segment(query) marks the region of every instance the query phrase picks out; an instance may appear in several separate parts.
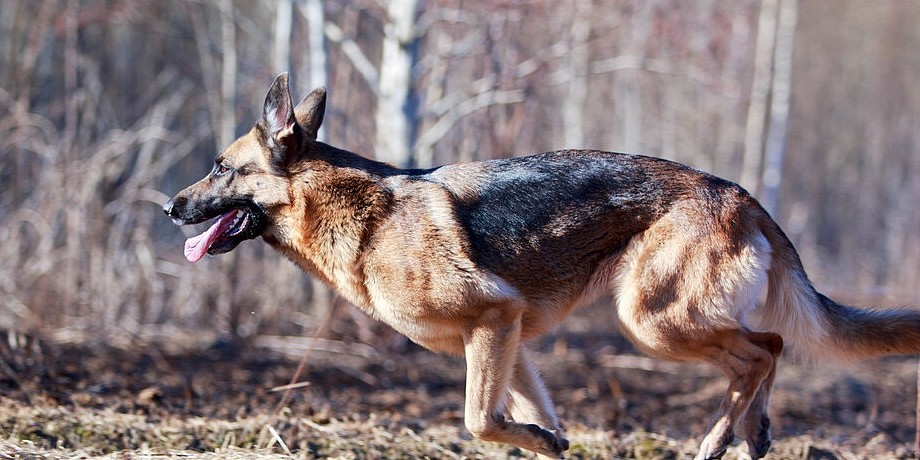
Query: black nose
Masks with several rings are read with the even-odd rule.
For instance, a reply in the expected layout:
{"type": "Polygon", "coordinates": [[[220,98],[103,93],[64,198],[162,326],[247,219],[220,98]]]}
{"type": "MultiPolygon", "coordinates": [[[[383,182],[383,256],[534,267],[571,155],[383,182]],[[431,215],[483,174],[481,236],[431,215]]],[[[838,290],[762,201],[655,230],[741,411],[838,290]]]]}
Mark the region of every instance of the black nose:
{"type": "Polygon", "coordinates": [[[166,202],[163,206],[163,210],[168,216],[172,216],[172,212],[174,208],[174,200],[170,199],[170,200],[166,202]]]}
{"type": "Polygon", "coordinates": [[[171,199],[163,205],[163,210],[168,216],[173,217],[178,217],[179,210],[187,200],[181,197],[171,199]]]}

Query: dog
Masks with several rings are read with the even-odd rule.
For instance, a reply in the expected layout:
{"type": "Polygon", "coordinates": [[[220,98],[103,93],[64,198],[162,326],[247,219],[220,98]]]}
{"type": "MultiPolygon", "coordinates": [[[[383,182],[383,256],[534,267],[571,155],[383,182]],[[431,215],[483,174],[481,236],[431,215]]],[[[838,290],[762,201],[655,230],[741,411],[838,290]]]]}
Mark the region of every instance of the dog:
{"type": "Polygon", "coordinates": [[[843,306],[814,290],[789,239],[757,201],[738,185],[678,163],[650,157],[597,151],[562,150],[522,157],[448,165],[426,170],[403,170],[317,141],[326,103],[326,90],[317,88],[294,107],[286,74],[278,75],[267,94],[259,122],[217,156],[211,173],[167,202],[162,209],[180,226],[216,219],[205,232],[186,241],[184,253],[190,262],[229,251],[245,240],[259,237],[312,275],[318,277],[359,308],[430,350],[463,356],[467,362],[464,424],[476,438],[509,444],[552,458],[562,458],[568,444],[546,389],[522,344],[556,327],[573,309],[608,294],[614,300],[620,329],[643,353],[668,360],[709,362],[729,379],[728,390],[701,442],[697,459],[720,459],[739,430],[753,459],[764,457],[770,447],[768,402],[784,340],[809,356],[844,358],[920,353],[920,313],[912,310],[871,310],[843,306]]]}

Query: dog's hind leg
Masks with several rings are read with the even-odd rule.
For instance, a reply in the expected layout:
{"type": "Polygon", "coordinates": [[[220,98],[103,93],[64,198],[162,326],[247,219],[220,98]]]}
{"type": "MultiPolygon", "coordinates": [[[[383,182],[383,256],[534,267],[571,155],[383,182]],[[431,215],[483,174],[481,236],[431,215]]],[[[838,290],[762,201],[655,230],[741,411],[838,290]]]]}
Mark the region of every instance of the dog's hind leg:
{"type": "MultiPolygon", "coordinates": [[[[768,334],[753,333],[743,330],[733,330],[715,334],[712,338],[697,349],[702,359],[715,365],[729,378],[729,386],[725,396],[702,442],[696,460],[718,459],[724,454],[728,446],[734,438],[733,427],[758,397],[768,398],[770,390],[762,391],[763,384],[771,384],[772,376],[775,371],[776,359],[771,339],[765,342],[763,337],[768,334]]],[[[765,410],[766,400],[760,400],[762,407],[755,407],[753,416],[759,417],[765,410]]],[[[754,437],[755,443],[764,444],[759,431],[754,437]]]]}
{"type": "Polygon", "coordinates": [[[505,399],[509,393],[509,388],[520,348],[521,318],[519,313],[512,318],[502,318],[510,315],[493,310],[485,314],[478,324],[473,325],[465,335],[465,345],[464,350],[467,363],[465,422],[467,429],[475,436],[483,440],[510,444],[554,458],[560,458],[566,446],[554,433],[535,424],[527,424],[506,420],[503,413],[505,399]]]}
{"type": "Polygon", "coordinates": [[[539,373],[523,347],[519,349],[509,390],[508,409],[514,421],[521,423],[535,423],[551,431],[559,440],[564,450],[568,448],[568,442],[565,438],[554,409],[552,401],[540,377],[539,373]]]}
{"type": "Polygon", "coordinates": [[[773,365],[761,384],[747,412],[742,419],[740,428],[747,442],[749,456],[753,459],[758,459],[765,456],[771,445],[770,428],[770,420],[768,416],[768,409],[770,396],[776,373],[776,365],[782,353],[783,343],[781,336],[771,333],[750,333],[749,337],[752,342],[769,351],[773,357],[773,365]]]}

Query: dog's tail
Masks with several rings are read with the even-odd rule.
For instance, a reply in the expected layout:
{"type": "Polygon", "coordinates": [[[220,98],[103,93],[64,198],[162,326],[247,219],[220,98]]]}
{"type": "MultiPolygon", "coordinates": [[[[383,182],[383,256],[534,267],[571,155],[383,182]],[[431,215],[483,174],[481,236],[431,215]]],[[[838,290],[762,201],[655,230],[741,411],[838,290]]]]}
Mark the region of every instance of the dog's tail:
{"type": "Polygon", "coordinates": [[[774,221],[764,213],[760,222],[761,230],[772,247],[772,262],[768,274],[767,298],[761,316],[761,327],[779,334],[801,354],[816,358],[852,359],[891,354],[920,354],[920,311],[906,308],[881,310],[856,308],[839,304],[816,291],[806,276],[800,259],[788,238],[774,221]]]}

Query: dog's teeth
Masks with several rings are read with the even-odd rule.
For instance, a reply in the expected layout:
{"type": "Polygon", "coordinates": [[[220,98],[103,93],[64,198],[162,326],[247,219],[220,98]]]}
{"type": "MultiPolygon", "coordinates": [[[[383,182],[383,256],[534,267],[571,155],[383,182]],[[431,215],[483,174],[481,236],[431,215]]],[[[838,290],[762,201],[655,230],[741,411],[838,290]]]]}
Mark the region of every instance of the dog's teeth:
{"type": "Polygon", "coordinates": [[[239,234],[243,230],[240,226],[246,215],[245,211],[238,210],[235,215],[233,220],[227,232],[227,236],[233,236],[239,234]]]}

